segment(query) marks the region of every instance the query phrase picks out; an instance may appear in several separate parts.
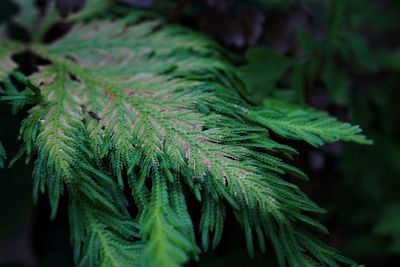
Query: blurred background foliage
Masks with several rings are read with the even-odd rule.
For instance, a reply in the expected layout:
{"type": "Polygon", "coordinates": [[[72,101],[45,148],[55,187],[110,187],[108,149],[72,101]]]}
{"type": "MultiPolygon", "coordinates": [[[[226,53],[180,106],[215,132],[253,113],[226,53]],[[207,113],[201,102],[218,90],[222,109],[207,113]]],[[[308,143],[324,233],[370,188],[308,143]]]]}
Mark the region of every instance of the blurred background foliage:
{"type": "MultiPolygon", "coordinates": [[[[400,89],[400,1],[394,0],[255,0],[251,1],[219,0],[172,1],[164,0],[119,0],[120,4],[159,11],[167,17],[170,23],[179,23],[195,29],[214,38],[228,49],[244,56],[236,62],[247,88],[242,95],[258,106],[271,99],[283,99],[300,104],[307,104],[327,111],[342,120],[361,125],[367,135],[375,141],[373,147],[339,143],[328,145],[319,150],[307,145],[295,142],[291,144],[303,153],[295,159],[295,165],[310,174],[310,181],[301,185],[305,192],[316,202],[327,208],[328,212],[320,218],[332,233],[324,238],[327,243],[342,250],[344,254],[367,266],[400,266],[400,89]]],[[[65,203],[55,222],[49,222],[47,200],[43,199],[36,207],[31,202],[31,168],[18,161],[12,168],[0,170],[0,266],[72,266],[68,234],[68,224],[65,203]]],[[[276,266],[272,249],[266,255],[258,254],[250,261],[245,250],[244,239],[232,215],[228,215],[223,241],[216,251],[207,253],[199,262],[193,262],[192,266],[276,266]]],[[[0,137],[10,159],[16,154],[18,147],[18,126],[24,114],[12,115],[11,108],[2,104],[0,108],[0,137]]],[[[14,35],[23,40],[28,38],[17,22],[9,24],[9,18],[18,13],[18,6],[10,0],[1,0],[0,5],[0,23],[12,27],[14,35]]],[[[56,0],[61,14],[66,14],[77,8],[82,0],[56,0]]],[[[38,0],[37,4],[42,7],[45,0],[38,0]]]]}

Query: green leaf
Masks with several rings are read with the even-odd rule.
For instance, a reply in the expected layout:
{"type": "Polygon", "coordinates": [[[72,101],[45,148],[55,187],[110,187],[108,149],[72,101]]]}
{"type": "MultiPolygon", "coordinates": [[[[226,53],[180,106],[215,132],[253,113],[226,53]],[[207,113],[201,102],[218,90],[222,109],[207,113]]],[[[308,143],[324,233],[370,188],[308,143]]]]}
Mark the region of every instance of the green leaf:
{"type": "Polygon", "coordinates": [[[344,106],[348,104],[349,100],[351,81],[347,74],[339,69],[335,64],[333,58],[329,58],[324,66],[322,74],[322,78],[325,85],[328,90],[328,93],[334,103],[344,106]]]}
{"type": "Polygon", "coordinates": [[[258,48],[252,48],[248,49],[245,56],[247,60],[247,63],[239,68],[239,75],[246,84],[252,95],[253,93],[255,100],[261,96],[268,96],[275,88],[277,83],[283,76],[288,69],[293,64],[292,60],[276,52],[269,48],[263,47],[258,48]]]}

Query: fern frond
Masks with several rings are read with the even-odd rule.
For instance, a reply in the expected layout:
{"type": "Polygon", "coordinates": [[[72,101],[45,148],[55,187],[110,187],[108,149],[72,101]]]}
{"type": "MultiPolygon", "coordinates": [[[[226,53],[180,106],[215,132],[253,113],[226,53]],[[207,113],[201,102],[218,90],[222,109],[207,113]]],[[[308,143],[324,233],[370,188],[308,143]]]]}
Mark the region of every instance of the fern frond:
{"type": "Polygon", "coordinates": [[[13,22],[28,31],[31,35],[31,40],[38,41],[42,40],[47,31],[57,22],[63,21],[63,23],[86,19],[94,16],[107,10],[113,5],[116,0],[86,0],[82,8],[79,12],[70,14],[65,18],[62,17],[56,7],[56,0],[50,0],[45,2],[45,12],[40,12],[35,2],[31,0],[12,0],[18,7],[18,11],[17,15],[13,17],[13,22]]]}
{"type": "Polygon", "coordinates": [[[78,266],[128,266],[139,265],[141,261],[141,254],[143,251],[143,244],[139,241],[139,231],[138,226],[133,223],[130,217],[125,214],[121,214],[117,209],[109,210],[93,202],[82,192],[75,194],[70,202],[69,213],[71,229],[71,236],[74,247],[75,256],[78,266]]]}
{"type": "Polygon", "coordinates": [[[26,105],[30,105],[35,104],[41,101],[41,96],[39,88],[35,87],[28,81],[24,75],[14,70],[10,75],[26,87],[23,91],[19,91],[12,81],[11,81],[10,77],[6,77],[2,82],[3,86],[0,85],[0,101],[8,102],[13,105],[12,110],[14,114],[26,105]]]}
{"type": "Polygon", "coordinates": [[[348,260],[336,254],[332,249],[316,241],[312,234],[303,232],[304,227],[326,233],[325,228],[308,215],[323,211],[293,184],[285,181],[282,177],[288,174],[307,180],[306,175],[280,158],[288,158],[297,153],[293,148],[276,142],[268,134],[267,127],[288,138],[303,139],[313,144],[341,139],[365,142],[357,130],[309,110],[302,115],[300,127],[294,115],[287,116],[281,109],[266,108],[260,109],[248,105],[235,90],[241,83],[222,49],[205,37],[178,26],[164,25],[161,20],[145,18],[136,15],[115,21],[108,20],[77,24],[65,37],[50,45],[32,45],[31,50],[52,63],[41,68],[28,78],[33,85],[40,88],[40,98],[23,123],[21,133],[28,158],[36,156],[34,175],[34,195],[47,191],[52,208],[52,218],[56,213],[59,200],[66,188],[70,199],[70,216],[75,255],[81,266],[136,266],[138,261],[146,266],[179,266],[196,257],[199,252],[195,240],[192,221],[188,213],[183,187],[194,193],[204,206],[200,224],[203,248],[208,249],[210,232],[214,233],[212,244],[213,249],[221,239],[226,206],[230,206],[244,229],[248,250],[252,254],[254,250],[253,240],[257,239],[261,249],[265,250],[265,238],[269,238],[275,247],[281,265],[299,266],[321,264],[335,266],[348,260]],[[122,189],[128,185],[138,210],[134,219],[130,219],[122,189]],[[139,224],[141,242],[135,232],[134,221],[139,224]],[[283,117],[285,128],[273,121],[283,117]]]}
{"type": "Polygon", "coordinates": [[[29,77],[34,84],[41,84],[41,94],[46,97],[46,103],[39,103],[37,107],[32,109],[29,116],[24,120],[21,130],[21,135],[24,140],[26,153],[30,159],[37,152],[33,177],[34,182],[33,193],[35,200],[39,192],[47,192],[50,200],[52,219],[56,214],[59,199],[67,187],[70,198],[70,212],[71,234],[75,249],[76,259],[80,266],[123,266],[130,262],[138,262],[137,258],[142,246],[136,242],[135,227],[125,207],[127,203],[121,191],[111,177],[107,175],[102,167],[97,164],[89,145],[80,104],[77,100],[79,89],[78,83],[70,80],[67,71],[60,66],[43,67],[41,72],[29,77]]]}
{"type": "Polygon", "coordinates": [[[81,10],[77,13],[70,14],[67,18],[67,21],[71,22],[74,21],[82,20],[84,19],[91,18],[96,15],[100,14],[110,9],[115,4],[116,0],[86,0],[81,10]]]}
{"type": "Polygon", "coordinates": [[[142,223],[143,227],[142,231],[143,239],[145,243],[144,254],[144,266],[159,267],[169,267],[180,266],[192,258],[196,258],[199,251],[195,241],[192,222],[186,210],[186,205],[181,188],[178,181],[172,184],[169,193],[167,190],[168,186],[166,177],[158,170],[152,171],[153,185],[148,212],[144,218],[142,223]]]}
{"type": "Polygon", "coordinates": [[[207,251],[209,247],[210,232],[214,232],[212,243],[212,249],[215,249],[219,243],[222,237],[225,217],[226,216],[225,205],[222,201],[219,202],[212,198],[206,190],[203,199],[203,208],[202,206],[200,225],[199,229],[201,233],[202,248],[207,251]]]}
{"type": "Polygon", "coordinates": [[[339,140],[356,142],[362,144],[372,144],[372,141],[367,139],[364,135],[360,134],[362,130],[357,126],[353,126],[348,123],[343,123],[330,116],[325,112],[317,111],[311,108],[298,106],[277,100],[264,101],[264,106],[251,112],[254,120],[267,127],[277,134],[286,138],[305,141],[314,146],[319,146],[327,142],[334,142],[339,140]]]}

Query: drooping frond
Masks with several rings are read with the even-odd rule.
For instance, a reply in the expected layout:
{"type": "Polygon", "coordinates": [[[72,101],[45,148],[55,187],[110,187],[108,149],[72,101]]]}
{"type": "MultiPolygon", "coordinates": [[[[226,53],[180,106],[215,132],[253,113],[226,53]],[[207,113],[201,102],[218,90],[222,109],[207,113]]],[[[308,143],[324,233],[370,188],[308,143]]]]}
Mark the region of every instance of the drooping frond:
{"type": "MultiPolygon", "coordinates": [[[[121,214],[116,207],[111,208],[99,205],[88,198],[89,196],[81,193],[80,195],[73,195],[72,199],[70,202],[69,212],[71,229],[71,238],[74,245],[74,252],[76,260],[78,266],[102,266],[106,267],[111,266],[133,266],[141,261],[141,255],[143,251],[143,244],[139,241],[139,228],[125,212],[121,214]]],[[[95,193],[106,193],[99,190],[100,191],[95,193]]]]}
{"type": "MultiPolygon", "coordinates": [[[[4,100],[3,97],[7,98],[10,96],[3,96],[6,94],[11,95],[13,94],[12,90],[16,90],[7,77],[19,66],[12,60],[12,54],[17,53],[23,49],[23,47],[21,44],[6,40],[2,38],[3,36],[2,28],[0,26],[0,96],[0,100],[4,100]]],[[[6,158],[6,153],[2,144],[0,142],[0,168],[4,168],[4,161],[6,158]]],[[[19,104],[13,103],[14,106],[17,106],[19,104]]],[[[16,99],[12,99],[13,101],[16,99]]]]}
{"type": "Polygon", "coordinates": [[[281,265],[301,266],[322,264],[332,266],[351,262],[315,239],[310,231],[326,232],[325,228],[309,216],[323,211],[293,184],[286,182],[282,176],[289,174],[306,180],[305,174],[282,160],[296,153],[292,148],[274,141],[268,134],[267,128],[289,138],[302,139],[314,144],[342,139],[364,142],[364,138],[354,129],[315,112],[308,111],[302,115],[300,127],[294,115],[279,108],[255,108],[245,103],[236,90],[240,84],[234,68],[226,58],[223,50],[207,38],[181,27],[164,25],[162,21],[134,15],[125,19],[97,21],[77,25],[64,37],[51,45],[31,45],[30,50],[51,62],[28,78],[35,88],[40,88],[40,97],[23,124],[21,132],[28,157],[36,156],[34,175],[34,194],[48,192],[54,217],[61,195],[67,191],[69,198],[72,235],[77,261],[83,266],[137,266],[179,266],[197,256],[199,251],[195,242],[193,224],[187,207],[183,187],[190,189],[203,204],[201,221],[202,245],[206,250],[209,246],[209,236],[213,231],[212,248],[216,247],[222,235],[226,206],[230,206],[244,229],[249,252],[253,253],[254,239],[264,251],[267,238],[274,244],[281,265]],[[130,190],[138,210],[134,219],[128,214],[122,188],[127,186],[130,190]],[[283,118],[284,126],[276,122],[283,118]]]}
{"type": "Polygon", "coordinates": [[[27,80],[25,76],[17,71],[13,71],[10,75],[21,83],[24,87],[23,91],[19,91],[12,81],[10,77],[6,77],[2,80],[3,86],[0,85],[0,101],[6,101],[12,104],[12,110],[14,114],[19,110],[26,105],[31,104],[29,105],[35,104],[41,101],[41,96],[39,88],[33,85],[27,80]]]}
{"type": "Polygon", "coordinates": [[[330,116],[325,112],[317,111],[308,107],[302,107],[276,100],[264,101],[264,106],[253,111],[252,115],[255,120],[273,131],[280,136],[291,139],[302,140],[314,146],[319,146],[327,142],[334,142],[339,140],[356,142],[362,144],[371,144],[372,142],[360,134],[361,130],[358,126],[353,126],[348,123],[339,122],[336,118],[330,116]]]}
{"type": "Polygon", "coordinates": [[[158,170],[152,172],[153,183],[150,201],[147,213],[142,222],[143,228],[142,235],[145,243],[144,256],[144,266],[159,267],[171,267],[180,266],[192,258],[196,258],[199,251],[195,241],[192,222],[187,211],[186,205],[183,193],[178,181],[168,185],[165,175],[158,170]]]}

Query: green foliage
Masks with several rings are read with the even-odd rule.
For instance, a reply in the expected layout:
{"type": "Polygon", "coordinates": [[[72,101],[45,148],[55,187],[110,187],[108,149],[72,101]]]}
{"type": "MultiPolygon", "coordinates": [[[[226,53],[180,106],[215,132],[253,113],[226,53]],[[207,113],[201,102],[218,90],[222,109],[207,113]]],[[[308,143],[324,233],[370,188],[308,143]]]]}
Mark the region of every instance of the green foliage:
{"type": "Polygon", "coordinates": [[[2,80],[6,78],[17,66],[13,61],[11,58],[11,55],[21,50],[22,46],[20,44],[3,40],[1,32],[1,28],[0,31],[0,63],[1,61],[0,70],[0,80],[2,80]]]}
{"type": "MultiPolygon", "coordinates": [[[[21,127],[21,137],[24,143],[23,149],[29,160],[34,159],[33,194],[36,201],[39,193],[46,193],[49,197],[52,219],[56,216],[60,198],[68,193],[71,234],[76,264],[82,266],[180,266],[192,259],[196,259],[200,251],[196,242],[194,227],[186,201],[186,191],[194,194],[202,205],[200,228],[203,248],[207,251],[212,233],[212,249],[221,241],[226,207],[231,208],[245,233],[247,250],[253,255],[255,239],[262,251],[266,250],[265,239],[269,239],[273,245],[280,265],[303,266],[354,264],[349,260],[315,238],[314,232],[328,233],[325,227],[312,218],[313,214],[324,212],[295,185],[284,180],[286,174],[306,179],[306,175],[300,170],[289,165],[286,160],[297,153],[293,148],[277,142],[269,134],[268,129],[285,138],[303,140],[315,146],[340,140],[369,143],[357,127],[342,123],[324,113],[280,103],[266,102],[261,108],[250,105],[238,94],[242,83],[239,72],[229,60],[227,53],[208,38],[179,26],[167,25],[164,21],[135,13],[115,20],[105,19],[77,23],[65,36],[48,45],[33,43],[29,45],[30,51],[51,62],[27,77],[15,76],[27,89],[19,92],[9,80],[4,79],[3,100],[11,101],[17,106],[34,103],[21,127]],[[129,204],[123,192],[127,187],[135,202],[129,204]],[[134,212],[128,212],[128,205],[137,207],[134,212]]],[[[286,68],[282,67],[272,80],[276,81],[286,68]]],[[[5,55],[15,52],[7,48],[5,55]]]]}
{"type": "MultiPolygon", "coordinates": [[[[267,89],[255,93],[260,96],[266,92],[268,96],[300,103],[308,102],[318,106],[322,106],[347,117],[351,121],[359,124],[374,140],[375,145],[371,147],[355,147],[350,144],[343,145],[343,150],[330,167],[326,167],[321,173],[333,173],[332,177],[342,177],[335,181],[330,198],[339,201],[331,206],[333,216],[329,220],[332,224],[336,224],[348,241],[345,248],[349,255],[377,264],[378,259],[386,259],[398,253],[398,233],[381,232],[372,230],[381,229],[382,225],[396,225],[398,222],[393,208],[399,200],[398,192],[400,172],[399,163],[400,149],[398,140],[400,125],[397,115],[400,111],[398,103],[400,97],[398,87],[399,81],[399,50],[395,32],[399,31],[397,22],[400,10],[399,2],[390,0],[381,2],[357,0],[353,1],[334,0],[307,6],[313,10],[311,17],[315,25],[298,26],[297,40],[287,54],[292,56],[293,66],[278,82],[279,87],[270,93],[267,89]],[[393,216],[388,216],[389,210],[393,216]]],[[[297,18],[297,13],[289,10],[284,13],[290,23],[292,18],[297,18]]],[[[243,78],[251,80],[251,75],[243,78]]]]}
{"type": "Polygon", "coordinates": [[[17,87],[13,83],[9,76],[2,81],[4,85],[0,87],[0,92],[4,95],[0,96],[0,100],[4,101],[8,101],[13,106],[12,110],[14,114],[24,106],[28,104],[34,104],[41,101],[41,97],[39,88],[31,84],[22,73],[15,71],[9,75],[21,83],[25,88],[23,91],[19,91],[17,87]]]}
{"type": "Polygon", "coordinates": [[[12,22],[28,31],[28,33],[31,40],[36,42],[41,41],[44,37],[44,36],[55,23],[62,21],[64,23],[72,22],[77,20],[89,18],[110,8],[114,4],[115,0],[86,0],[84,7],[79,13],[68,14],[67,18],[62,19],[61,15],[56,11],[56,0],[49,0],[42,4],[44,8],[40,11],[37,6],[37,2],[29,0],[12,0],[18,7],[18,11],[17,15],[13,17],[12,22]]]}
{"type": "Polygon", "coordinates": [[[3,168],[4,166],[4,161],[6,158],[6,153],[2,144],[1,142],[0,145],[0,168],[3,168]]]}
{"type": "Polygon", "coordinates": [[[263,47],[258,48],[252,48],[247,51],[245,56],[248,63],[239,68],[239,75],[243,80],[248,88],[253,99],[260,99],[264,98],[274,91],[277,82],[282,78],[289,67],[293,64],[292,60],[270,49],[263,47]]]}
{"type": "Polygon", "coordinates": [[[14,0],[11,2],[15,3],[18,7],[18,13],[17,15],[13,17],[13,22],[17,24],[17,25],[26,29],[32,32],[38,21],[40,11],[36,8],[35,3],[34,1],[14,0]]]}
{"type": "Polygon", "coordinates": [[[371,144],[372,142],[360,134],[361,130],[358,126],[353,126],[347,123],[342,123],[331,117],[326,112],[320,112],[310,108],[298,106],[278,100],[265,100],[263,107],[252,112],[252,117],[256,120],[282,137],[298,140],[302,140],[314,146],[319,146],[325,143],[335,142],[339,140],[352,141],[364,144],[371,144]]]}

